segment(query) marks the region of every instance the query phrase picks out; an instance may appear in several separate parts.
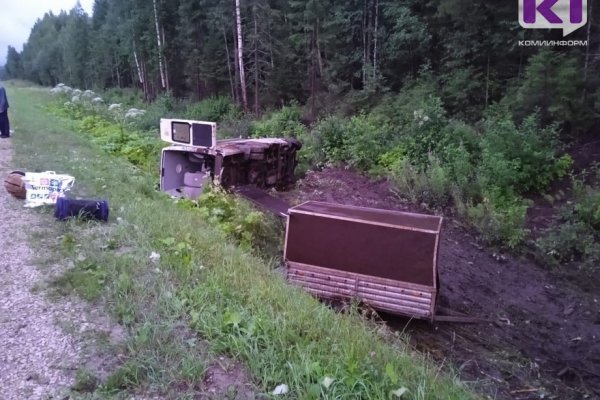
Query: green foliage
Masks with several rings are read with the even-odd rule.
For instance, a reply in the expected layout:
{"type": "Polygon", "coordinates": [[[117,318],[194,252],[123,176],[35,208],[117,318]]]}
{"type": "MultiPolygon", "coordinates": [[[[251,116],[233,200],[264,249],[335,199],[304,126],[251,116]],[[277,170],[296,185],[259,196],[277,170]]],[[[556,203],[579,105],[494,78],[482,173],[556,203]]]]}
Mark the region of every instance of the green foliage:
{"type": "Polygon", "coordinates": [[[389,118],[392,125],[400,129],[411,125],[415,118],[414,114],[416,110],[425,110],[427,104],[437,106],[439,102],[437,84],[435,80],[428,71],[423,71],[419,78],[407,81],[399,92],[392,95],[385,96],[377,106],[373,109],[373,113],[383,115],[389,118]]]}
{"type": "Polygon", "coordinates": [[[487,119],[484,124],[484,134],[481,141],[481,164],[478,174],[484,186],[495,186],[507,194],[512,193],[520,194],[533,190],[539,191],[547,187],[550,182],[565,175],[572,164],[568,155],[558,159],[557,154],[559,150],[557,127],[553,125],[541,129],[538,114],[532,114],[525,119],[518,129],[509,116],[487,119]]]}
{"type": "Polygon", "coordinates": [[[97,300],[102,293],[107,276],[106,271],[100,266],[93,262],[82,260],[77,263],[73,268],[69,270],[63,275],[53,281],[52,285],[59,293],[66,294],[74,292],[88,300],[92,301],[97,300]]]}
{"type": "MultiPolygon", "coordinates": [[[[145,111],[142,115],[130,118],[125,121],[127,125],[136,130],[143,131],[155,130],[159,125],[161,118],[175,118],[179,116],[182,111],[182,104],[177,99],[167,94],[165,94],[158,97],[154,102],[147,104],[143,107],[139,106],[145,111]]],[[[125,107],[123,111],[127,110],[125,107]]]]}
{"type": "Polygon", "coordinates": [[[406,159],[406,148],[402,145],[398,145],[396,146],[386,152],[381,154],[377,162],[377,163],[384,173],[393,171],[392,170],[396,167],[400,164],[406,159]]]}
{"type": "Polygon", "coordinates": [[[368,171],[374,167],[382,154],[387,151],[394,138],[394,133],[386,118],[376,115],[369,114],[369,115],[362,114],[351,118],[346,127],[343,139],[343,153],[344,161],[353,167],[363,171],[368,171]]]}
{"type": "Polygon", "coordinates": [[[106,118],[97,114],[89,114],[90,110],[81,105],[73,106],[68,105],[62,107],[61,111],[70,117],[80,119],[77,124],[77,129],[83,134],[91,138],[91,141],[105,149],[108,152],[123,157],[133,164],[147,171],[153,171],[158,164],[160,151],[163,145],[159,138],[152,132],[142,132],[136,129],[130,124],[109,122],[106,118]]]}
{"type": "Polygon", "coordinates": [[[267,117],[252,124],[250,135],[253,137],[292,137],[297,138],[303,136],[306,131],[306,127],[302,124],[300,107],[296,105],[284,106],[278,111],[272,113],[267,117]]]}
{"type": "Polygon", "coordinates": [[[460,68],[452,69],[440,78],[440,92],[444,103],[454,118],[461,118],[470,121],[477,121],[480,117],[484,108],[485,104],[483,81],[481,73],[476,71],[473,67],[460,68]]]}
{"type": "Polygon", "coordinates": [[[574,201],[563,206],[561,211],[562,221],[549,229],[536,242],[543,260],[554,266],[560,263],[567,263],[575,261],[581,262],[584,267],[593,270],[597,269],[600,264],[600,190],[584,184],[582,179],[573,178],[574,201]]]}
{"type": "MultiPolygon", "coordinates": [[[[422,108],[421,100],[434,96],[441,99],[451,117],[477,122],[487,107],[508,95],[518,121],[540,108],[543,123],[560,122],[566,130],[581,132],[590,127],[594,117],[591,105],[600,85],[597,63],[585,62],[585,45],[566,48],[542,48],[536,52],[515,45],[515,40],[524,39],[525,32],[514,27],[514,10],[507,4],[491,6],[488,2],[459,0],[419,2],[414,0],[398,2],[387,0],[362,3],[337,0],[328,2],[248,2],[241,5],[241,28],[245,34],[240,46],[247,50],[241,62],[247,74],[244,89],[247,105],[257,114],[270,107],[297,102],[310,108],[310,121],[318,119],[320,111],[331,112],[336,110],[347,116],[371,110],[387,92],[404,98],[398,105],[410,104],[414,111],[422,108]]],[[[175,110],[178,106],[162,108],[165,95],[180,99],[208,99],[214,103],[202,109],[192,105],[189,113],[219,123],[227,113],[226,94],[242,107],[241,85],[234,56],[236,52],[235,21],[231,4],[204,0],[181,0],[157,4],[132,0],[98,0],[93,15],[87,15],[80,6],[59,14],[48,13],[35,23],[22,53],[8,47],[6,72],[10,76],[52,86],[60,82],[83,88],[140,88],[144,92],[133,97],[160,104],[161,112],[150,112],[140,120],[139,128],[145,130],[155,125],[157,118],[175,110]],[[155,41],[157,29],[161,32],[161,42],[155,41]]],[[[258,126],[259,135],[297,135],[294,127],[258,126]]],[[[410,115],[401,107],[390,107],[389,116],[397,127],[396,114],[410,115]]],[[[542,38],[540,32],[529,32],[528,39],[542,38]]],[[[146,108],[128,101],[122,101],[137,108],[146,108]]]]}
{"type": "Polygon", "coordinates": [[[177,203],[182,207],[196,209],[210,223],[216,226],[247,250],[255,250],[270,257],[278,254],[281,243],[281,225],[271,216],[265,215],[244,201],[228,193],[220,187],[208,185],[199,199],[195,201],[189,200],[181,200],[177,203]]]}
{"type": "Polygon", "coordinates": [[[575,181],[574,186],[575,197],[576,201],[571,212],[568,214],[571,219],[576,219],[586,223],[591,228],[599,232],[600,232],[600,190],[595,189],[591,186],[575,181]]]}
{"type": "Polygon", "coordinates": [[[565,222],[552,228],[536,241],[537,246],[541,252],[542,257],[545,262],[552,266],[556,266],[560,263],[567,263],[577,261],[581,261],[586,268],[597,268],[600,261],[600,253],[598,239],[598,232],[593,230],[584,222],[575,220],[565,222]]]}
{"type": "Polygon", "coordinates": [[[394,139],[394,134],[388,120],[384,116],[375,114],[361,114],[348,119],[336,116],[331,116],[319,121],[311,132],[316,142],[314,147],[307,149],[317,153],[313,158],[333,163],[345,163],[361,171],[369,171],[376,172],[379,168],[378,162],[389,149],[394,139]]]}
{"type": "Polygon", "coordinates": [[[122,88],[110,87],[103,90],[103,96],[105,99],[107,104],[118,104],[129,105],[137,107],[142,107],[143,101],[142,95],[137,89],[131,88],[122,88]]]}
{"type": "Polygon", "coordinates": [[[449,172],[441,163],[439,159],[434,156],[430,156],[429,164],[424,171],[417,167],[406,158],[402,158],[398,160],[391,166],[390,177],[397,194],[402,197],[408,197],[412,202],[422,203],[431,208],[441,208],[447,205],[450,198],[451,190],[451,184],[449,172]]]}
{"type": "Polygon", "coordinates": [[[467,201],[480,200],[482,187],[475,177],[476,173],[476,165],[475,152],[469,152],[466,146],[461,144],[457,147],[450,146],[444,150],[445,160],[445,167],[449,170],[448,174],[452,183],[452,188],[451,190],[455,203],[467,201]]]}
{"type": "Polygon", "coordinates": [[[426,50],[430,43],[432,35],[428,29],[424,19],[412,10],[409,3],[386,2],[383,11],[384,15],[389,18],[392,25],[389,36],[384,44],[388,54],[396,60],[396,65],[399,65],[415,74],[417,66],[426,58],[426,50]]]}
{"type": "Polygon", "coordinates": [[[420,166],[426,165],[428,158],[428,154],[437,152],[436,149],[441,149],[448,143],[445,143],[448,138],[444,133],[444,128],[447,123],[445,116],[445,111],[439,98],[431,97],[425,101],[422,108],[414,109],[412,113],[412,120],[404,127],[408,130],[404,133],[408,157],[415,163],[420,166]]]}
{"type": "Polygon", "coordinates": [[[544,122],[555,121],[559,123],[568,122],[569,126],[576,126],[578,131],[582,131],[587,128],[591,120],[590,108],[581,95],[584,84],[583,77],[578,62],[578,58],[569,56],[565,54],[558,54],[546,48],[541,48],[538,53],[531,57],[525,71],[525,76],[518,92],[515,113],[519,116],[527,115],[539,109],[540,116],[544,122]]]}
{"type": "Polygon", "coordinates": [[[512,197],[502,194],[500,190],[491,189],[483,193],[483,198],[482,202],[475,205],[471,204],[459,205],[459,212],[466,217],[469,222],[480,231],[484,238],[488,243],[496,245],[505,245],[511,248],[514,248],[520,245],[525,237],[524,225],[529,202],[517,197],[512,197]]]}
{"type": "Polygon", "coordinates": [[[75,391],[80,392],[93,392],[97,388],[99,381],[97,377],[90,371],[84,368],[77,370],[75,378],[75,382],[71,388],[75,391]]]}
{"type": "Polygon", "coordinates": [[[240,112],[231,101],[229,97],[220,96],[218,97],[213,97],[197,102],[189,104],[185,109],[184,114],[187,119],[215,122],[220,122],[227,118],[237,118],[242,116],[240,112]]]}
{"type": "Polygon", "coordinates": [[[345,155],[344,140],[347,133],[347,127],[348,123],[346,118],[335,116],[329,116],[319,121],[311,131],[312,136],[317,138],[317,144],[313,151],[318,152],[319,156],[317,156],[317,160],[324,160],[328,162],[339,163],[345,161],[345,155]]]}

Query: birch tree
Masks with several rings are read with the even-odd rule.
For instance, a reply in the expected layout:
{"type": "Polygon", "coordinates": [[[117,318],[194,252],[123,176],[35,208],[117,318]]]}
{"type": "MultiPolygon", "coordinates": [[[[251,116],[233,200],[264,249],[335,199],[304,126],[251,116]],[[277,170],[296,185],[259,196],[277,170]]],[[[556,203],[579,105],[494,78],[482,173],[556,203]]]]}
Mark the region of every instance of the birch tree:
{"type": "Polygon", "coordinates": [[[244,110],[248,109],[247,95],[245,73],[244,67],[243,50],[244,46],[242,34],[242,28],[240,6],[240,0],[236,0],[236,21],[237,43],[238,62],[238,66],[240,82],[240,88],[242,100],[242,106],[244,110]]]}
{"type": "Polygon", "coordinates": [[[163,89],[167,89],[167,81],[165,75],[165,67],[163,61],[163,45],[161,35],[161,31],[159,27],[159,23],[157,7],[156,0],[153,0],[153,4],[155,25],[157,42],[158,50],[158,58],[159,68],[161,83],[163,89]]]}

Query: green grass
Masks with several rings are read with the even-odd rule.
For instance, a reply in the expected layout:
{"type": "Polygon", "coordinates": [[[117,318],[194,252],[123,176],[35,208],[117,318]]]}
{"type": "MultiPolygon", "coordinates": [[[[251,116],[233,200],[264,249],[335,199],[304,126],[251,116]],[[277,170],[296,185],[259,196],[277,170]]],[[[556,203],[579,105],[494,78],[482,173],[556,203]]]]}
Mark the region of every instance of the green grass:
{"type": "Polygon", "coordinates": [[[167,397],[183,398],[194,395],[205,369],[217,354],[228,354],[246,366],[259,392],[270,393],[278,384],[287,384],[291,392],[283,398],[306,399],[378,399],[397,398],[393,391],[408,388],[402,399],[466,399],[474,397],[450,372],[439,368],[409,347],[404,340],[383,326],[365,320],[355,311],[336,313],[299,289],[290,286],[257,255],[236,245],[199,213],[176,206],[168,197],[153,190],[157,178],[142,172],[124,160],[108,155],[72,130],[74,122],[51,115],[44,108],[51,100],[44,89],[8,85],[17,167],[28,171],[50,170],[75,176],[73,195],[108,199],[110,206],[110,220],[108,224],[81,221],[55,222],[47,210],[45,247],[46,257],[71,266],[70,270],[54,284],[66,293],[72,291],[105,307],[129,331],[129,337],[118,350],[123,356],[123,364],[94,390],[107,396],[118,396],[122,392],[159,393],[167,397]],[[152,251],[161,255],[159,260],[150,259],[152,251]]]}

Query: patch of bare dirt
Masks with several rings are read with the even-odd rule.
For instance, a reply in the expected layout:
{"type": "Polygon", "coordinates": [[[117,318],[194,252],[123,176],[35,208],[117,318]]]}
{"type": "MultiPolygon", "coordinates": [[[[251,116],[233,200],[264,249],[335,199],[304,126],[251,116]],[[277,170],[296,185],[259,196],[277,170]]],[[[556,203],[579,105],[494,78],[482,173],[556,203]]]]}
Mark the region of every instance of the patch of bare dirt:
{"type": "MultiPolygon", "coordinates": [[[[491,399],[600,399],[600,284],[593,291],[587,292],[527,259],[505,254],[500,254],[482,246],[472,233],[451,217],[445,216],[438,264],[440,277],[440,307],[489,321],[476,324],[446,323],[431,323],[387,315],[382,316],[392,328],[408,332],[415,347],[427,353],[440,362],[449,362],[464,380],[472,383],[477,391],[491,399]]],[[[292,204],[313,200],[406,211],[418,211],[416,206],[401,201],[392,194],[386,181],[373,181],[349,170],[327,169],[317,172],[311,172],[290,192],[278,195],[292,204]]]]}
{"type": "Polygon", "coordinates": [[[256,395],[256,388],[250,383],[251,381],[249,374],[241,365],[225,357],[219,357],[217,361],[209,365],[204,376],[203,387],[203,391],[207,399],[233,399],[246,400],[260,398],[262,397],[256,395]]]}

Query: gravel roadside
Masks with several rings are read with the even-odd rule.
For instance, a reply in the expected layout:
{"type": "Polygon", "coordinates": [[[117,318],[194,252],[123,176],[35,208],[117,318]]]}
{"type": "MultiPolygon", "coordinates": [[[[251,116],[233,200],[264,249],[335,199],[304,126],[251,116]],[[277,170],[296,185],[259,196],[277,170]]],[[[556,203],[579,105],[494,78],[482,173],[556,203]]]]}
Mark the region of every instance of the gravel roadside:
{"type": "MultiPolygon", "coordinates": [[[[74,297],[49,299],[44,290],[50,280],[64,268],[58,266],[38,268],[35,264],[34,253],[30,248],[28,236],[50,220],[47,216],[23,207],[23,202],[12,197],[1,187],[0,192],[0,399],[7,400],[64,398],[69,389],[76,381],[77,372],[81,370],[89,371],[100,378],[114,361],[111,355],[98,354],[97,339],[100,335],[110,338],[120,337],[122,332],[100,311],[74,297]]],[[[0,175],[3,180],[7,173],[14,169],[12,139],[0,140],[0,175]]]]}

